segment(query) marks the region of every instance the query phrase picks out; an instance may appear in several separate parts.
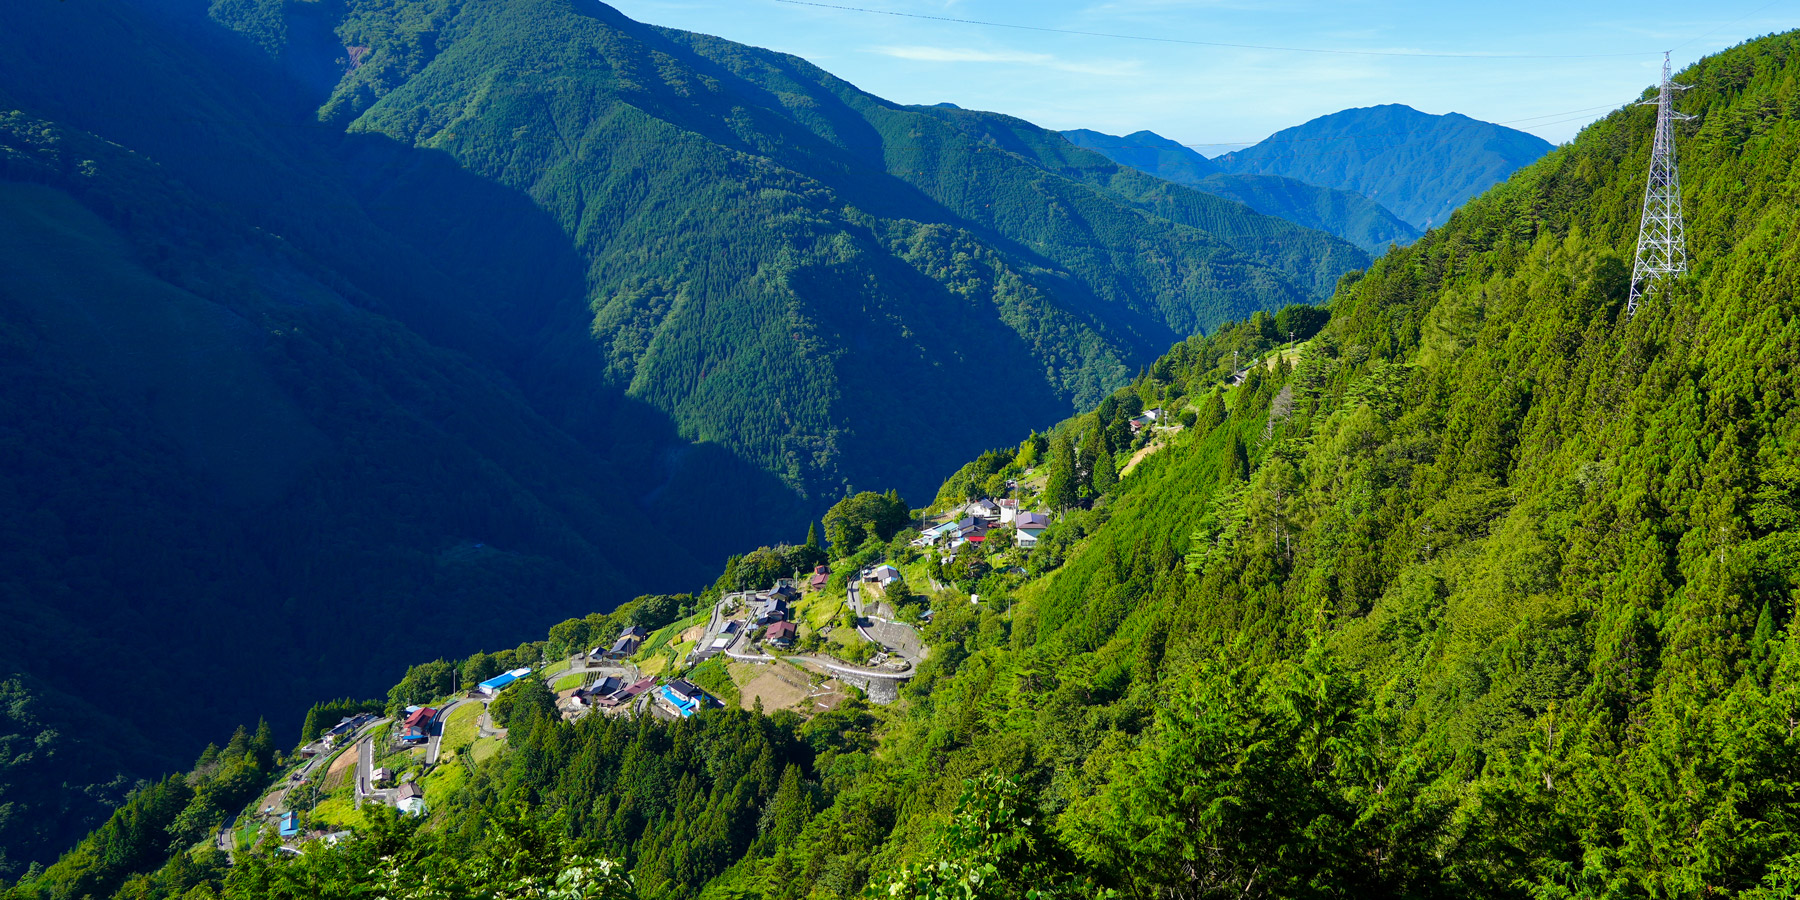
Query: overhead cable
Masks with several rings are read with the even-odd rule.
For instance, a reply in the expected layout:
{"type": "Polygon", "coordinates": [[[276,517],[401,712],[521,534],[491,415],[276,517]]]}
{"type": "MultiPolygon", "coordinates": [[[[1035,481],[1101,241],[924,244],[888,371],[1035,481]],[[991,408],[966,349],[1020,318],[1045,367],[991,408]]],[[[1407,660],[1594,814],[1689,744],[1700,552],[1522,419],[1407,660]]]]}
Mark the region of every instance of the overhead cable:
{"type": "Polygon", "coordinates": [[[952,23],[1038,32],[1150,42],[1238,49],[1335,55],[1437,59],[1523,60],[1588,59],[1643,57],[1659,51],[1593,54],[1520,54],[1473,52],[1455,53],[1442,52],[1294,47],[1093,31],[990,21],[861,7],[808,0],[773,0],[790,5],[952,23]]]}

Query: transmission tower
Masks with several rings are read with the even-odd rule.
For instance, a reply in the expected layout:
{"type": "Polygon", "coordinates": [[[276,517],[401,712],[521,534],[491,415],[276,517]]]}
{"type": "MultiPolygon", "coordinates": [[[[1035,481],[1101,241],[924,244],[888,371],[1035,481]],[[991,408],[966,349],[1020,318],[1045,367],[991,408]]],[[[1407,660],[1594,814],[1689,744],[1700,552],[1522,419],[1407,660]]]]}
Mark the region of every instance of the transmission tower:
{"type": "Polygon", "coordinates": [[[1634,315],[1641,301],[1658,287],[1663,279],[1685,273],[1687,266],[1679,177],[1673,136],[1673,121],[1694,118],[1671,109],[1672,93],[1689,87],[1671,81],[1669,53],[1665,52],[1660,89],[1655,102],[1658,108],[1652,154],[1644,200],[1628,305],[1628,318],[1634,315]]]}

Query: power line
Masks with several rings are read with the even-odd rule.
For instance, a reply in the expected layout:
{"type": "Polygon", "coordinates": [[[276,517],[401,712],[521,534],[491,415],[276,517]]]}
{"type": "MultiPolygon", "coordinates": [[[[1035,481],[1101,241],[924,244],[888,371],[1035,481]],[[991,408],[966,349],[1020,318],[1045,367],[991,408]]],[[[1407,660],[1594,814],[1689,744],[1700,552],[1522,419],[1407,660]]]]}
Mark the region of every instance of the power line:
{"type": "MultiPolygon", "coordinates": [[[[1401,136],[1424,133],[1458,131],[1552,119],[1526,128],[1544,127],[1587,118],[1584,114],[1601,110],[1617,109],[1629,104],[1610,104],[1496,122],[1472,119],[1468,124],[1428,129],[1400,129],[1372,130],[1316,137],[1209,142],[1204,146],[1251,146],[1267,144],[1335,143],[1366,137],[1401,136]]],[[[153,112],[124,112],[110,111],[101,116],[107,121],[134,120],[217,126],[249,126],[272,129],[294,129],[350,137],[369,133],[349,130],[343,125],[314,119],[210,116],[153,112]]],[[[808,134],[831,146],[845,150],[941,150],[938,144],[910,144],[891,142],[839,142],[826,135],[804,130],[808,134]]],[[[645,145],[665,146],[686,145],[696,140],[713,140],[697,132],[685,131],[679,135],[661,138],[615,138],[604,141],[607,146],[645,145]]],[[[105,138],[103,134],[85,126],[101,123],[75,124],[73,120],[52,119],[46,115],[30,114],[63,127],[105,138]]],[[[745,146],[758,152],[770,150],[748,140],[745,146]]],[[[977,145],[976,151],[994,151],[1002,148],[977,145]]],[[[455,133],[454,127],[447,127],[436,133],[455,133]]],[[[1049,133],[1057,130],[1044,128],[1049,133]]]]}
{"type": "Polygon", "coordinates": [[[1090,31],[999,22],[859,7],[806,0],[773,0],[777,2],[792,5],[914,19],[1047,33],[1197,46],[1335,55],[1437,59],[1530,60],[1583,59],[1599,59],[1649,56],[1649,52],[1593,54],[1535,54],[1451,53],[1315,48],[1209,41],[1180,38],[1090,31]]]}
{"type": "Polygon", "coordinates": [[[1735,25],[1785,1],[1783,0],[1771,0],[1771,1],[1729,22],[1717,26],[1705,33],[1676,45],[1669,49],[1672,51],[1712,36],[1728,27],[1735,25]]]}

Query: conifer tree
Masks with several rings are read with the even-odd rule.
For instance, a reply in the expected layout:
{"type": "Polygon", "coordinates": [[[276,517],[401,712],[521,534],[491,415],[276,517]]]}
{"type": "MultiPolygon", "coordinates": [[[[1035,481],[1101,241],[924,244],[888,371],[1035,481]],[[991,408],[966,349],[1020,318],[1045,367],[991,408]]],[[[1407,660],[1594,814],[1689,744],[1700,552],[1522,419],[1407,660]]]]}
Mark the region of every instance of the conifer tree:
{"type": "Polygon", "coordinates": [[[1101,491],[1095,484],[1097,465],[1103,455],[1107,455],[1106,436],[1100,427],[1091,427],[1083,436],[1079,460],[1077,490],[1089,495],[1096,495],[1101,491]]]}
{"type": "Polygon", "coordinates": [[[1102,448],[1092,464],[1091,480],[1092,490],[1096,497],[1110,493],[1118,484],[1118,477],[1114,457],[1110,452],[1102,448]]]}
{"type": "Polygon", "coordinates": [[[1044,500],[1051,508],[1060,512],[1076,505],[1078,501],[1078,475],[1073,447],[1066,434],[1059,434],[1053,439],[1050,449],[1050,467],[1046,480],[1044,500]]]}

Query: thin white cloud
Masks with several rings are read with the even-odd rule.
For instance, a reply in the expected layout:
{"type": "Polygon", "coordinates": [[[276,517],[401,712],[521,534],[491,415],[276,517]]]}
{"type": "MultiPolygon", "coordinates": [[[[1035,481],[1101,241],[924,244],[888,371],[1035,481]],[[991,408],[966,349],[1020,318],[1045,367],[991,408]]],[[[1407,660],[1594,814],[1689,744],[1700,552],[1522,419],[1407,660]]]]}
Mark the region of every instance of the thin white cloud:
{"type": "Polygon", "coordinates": [[[1277,3],[1270,0],[1109,0],[1078,10],[1077,15],[1100,18],[1107,17],[1123,17],[1128,18],[1146,15],[1167,15],[1171,13],[1224,10],[1230,11],[1274,12],[1291,7],[1292,3],[1277,3]]]}
{"type": "Polygon", "coordinates": [[[1108,77],[1125,77],[1141,74],[1142,64],[1137,61],[1073,61],[1044,53],[922,45],[876,46],[872,51],[886,56],[913,61],[939,63],[969,63],[1031,66],[1081,74],[1108,77]]]}
{"type": "Polygon", "coordinates": [[[918,61],[1044,64],[1054,62],[1055,58],[1048,54],[1013,52],[1000,52],[961,48],[922,46],[891,46],[874,48],[877,52],[893,57],[918,61]]]}

